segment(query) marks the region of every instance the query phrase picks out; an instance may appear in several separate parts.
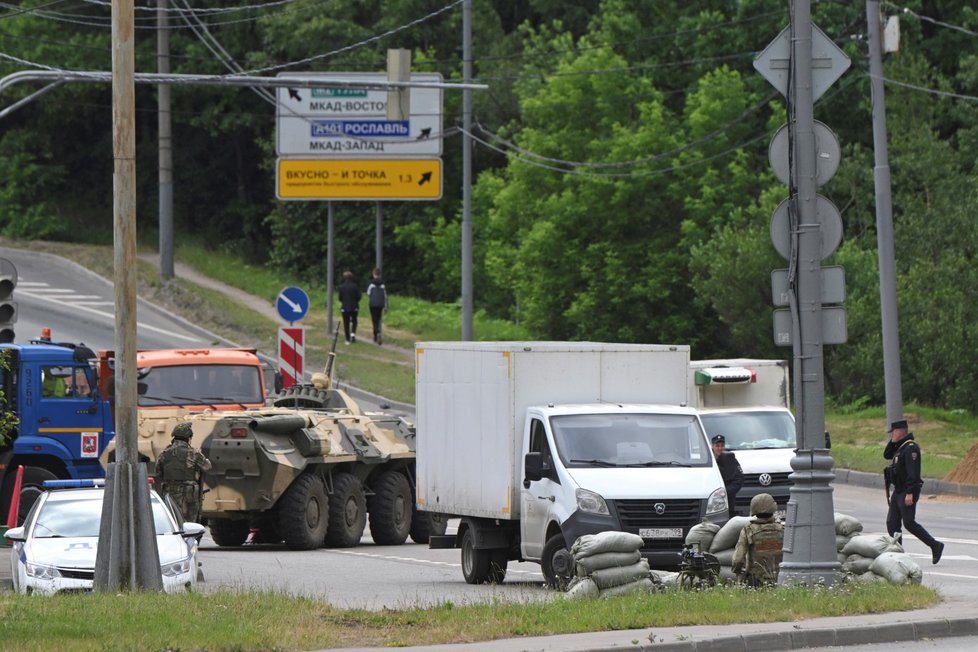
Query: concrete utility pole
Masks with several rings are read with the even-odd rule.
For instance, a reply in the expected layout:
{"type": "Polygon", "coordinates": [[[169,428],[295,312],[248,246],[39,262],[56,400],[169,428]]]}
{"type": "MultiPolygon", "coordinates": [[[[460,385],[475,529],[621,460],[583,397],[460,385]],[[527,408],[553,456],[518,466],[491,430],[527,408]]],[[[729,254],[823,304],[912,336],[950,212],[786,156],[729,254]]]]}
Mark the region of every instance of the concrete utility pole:
{"type": "Polygon", "coordinates": [[[869,40],[869,53],[875,162],[874,175],[880,289],[884,376],[887,423],[892,423],[903,418],[902,387],[896,292],[894,243],[892,216],[890,169],[888,163],[888,149],[882,61],[881,16],[878,0],[867,0],[866,10],[869,40]]]}
{"type": "Polygon", "coordinates": [[[114,279],[115,301],[115,408],[117,457],[107,473],[94,582],[98,591],[134,590],[139,589],[162,590],[162,580],[145,465],[138,462],[136,430],[137,377],[136,372],[136,218],[134,24],[133,0],[112,0],[112,107],[114,174],[114,279]]]}
{"type": "MultiPolygon", "coordinates": [[[[461,278],[462,316],[461,341],[469,341],[473,340],[473,313],[474,307],[473,284],[472,221],[471,211],[472,191],[472,143],[470,135],[472,126],[472,90],[463,90],[463,206],[461,230],[461,278]]],[[[467,84],[471,82],[472,74],[472,14],[471,0],[466,0],[463,4],[463,82],[467,84]]]]}
{"type": "Polygon", "coordinates": [[[375,266],[383,271],[383,217],[382,202],[376,202],[375,221],[375,266]]]}
{"type": "Polygon", "coordinates": [[[795,0],[792,5],[790,96],[794,122],[789,122],[794,150],[792,176],[793,195],[789,212],[790,231],[794,240],[790,262],[789,284],[793,285],[796,300],[792,309],[797,311],[798,336],[793,343],[799,446],[791,462],[793,483],[784,540],[784,560],[781,565],[779,582],[832,586],[839,580],[840,565],[837,559],[831,485],[833,460],[824,447],[824,387],[821,295],[822,226],[817,213],[816,152],[813,109],[814,105],[812,65],[813,59],[813,28],[810,11],[810,0],[795,0]]]}
{"type": "MultiPolygon", "coordinates": [[[[168,280],[174,276],[173,190],[172,155],[171,88],[166,84],[161,84],[157,87],[158,99],[159,197],[159,239],[160,273],[161,279],[168,280]]],[[[170,0],[158,0],[157,20],[158,74],[165,75],[170,74],[169,28],[167,10],[170,0]]]]}

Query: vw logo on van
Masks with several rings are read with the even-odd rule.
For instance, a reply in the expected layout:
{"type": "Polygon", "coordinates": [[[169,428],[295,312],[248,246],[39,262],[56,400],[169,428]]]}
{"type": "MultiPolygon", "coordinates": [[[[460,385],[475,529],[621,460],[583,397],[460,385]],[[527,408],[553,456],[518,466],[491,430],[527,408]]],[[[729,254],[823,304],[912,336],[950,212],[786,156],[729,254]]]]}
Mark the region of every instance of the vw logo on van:
{"type": "Polygon", "coordinates": [[[765,486],[769,486],[772,481],[772,476],[768,473],[763,473],[759,475],[758,482],[759,480],[760,485],[765,486]]]}
{"type": "Polygon", "coordinates": [[[654,511],[655,511],[657,515],[663,515],[666,509],[666,504],[659,502],[661,503],[655,503],[654,506],[654,511]]]}

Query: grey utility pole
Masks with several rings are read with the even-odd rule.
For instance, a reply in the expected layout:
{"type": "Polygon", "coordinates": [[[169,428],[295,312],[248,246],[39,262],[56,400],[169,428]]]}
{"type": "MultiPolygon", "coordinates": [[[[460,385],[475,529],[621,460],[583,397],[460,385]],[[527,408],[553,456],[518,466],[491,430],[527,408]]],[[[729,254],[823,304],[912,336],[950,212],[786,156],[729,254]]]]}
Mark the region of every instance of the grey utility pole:
{"type": "Polygon", "coordinates": [[[116,462],[110,464],[107,474],[94,581],[95,588],[100,591],[137,590],[162,590],[162,579],[151,508],[146,468],[138,459],[136,428],[137,375],[136,370],[136,219],[134,24],[133,0],[112,0],[112,108],[114,175],[114,278],[115,300],[115,409],[117,452],[116,462]]]}
{"type": "MultiPolygon", "coordinates": [[[[160,84],[157,89],[158,97],[158,138],[159,160],[159,237],[160,277],[164,280],[174,277],[173,186],[172,152],[171,87],[167,84],[160,84]]],[[[167,10],[170,0],[158,0],[157,20],[158,74],[165,75],[170,74],[169,28],[167,10]]]]}
{"type": "Polygon", "coordinates": [[[823,231],[816,209],[817,198],[813,76],[813,29],[809,0],[794,0],[791,21],[791,74],[789,93],[793,114],[789,119],[793,146],[792,195],[789,210],[789,223],[792,240],[789,277],[795,299],[791,309],[796,312],[797,338],[793,339],[797,432],[799,436],[799,447],[791,461],[793,486],[789,502],[779,583],[833,586],[839,579],[840,564],[837,559],[831,485],[833,460],[824,447],[824,398],[821,259],[823,231]]]}
{"type": "Polygon", "coordinates": [[[333,321],[334,309],[334,241],[335,237],[334,218],[334,202],[327,200],[327,277],[326,281],[327,291],[327,338],[331,337],[334,329],[333,321]]]}
{"type": "Polygon", "coordinates": [[[866,7],[869,41],[869,55],[873,124],[875,168],[874,175],[880,289],[884,376],[887,424],[903,418],[902,388],[896,293],[894,242],[892,216],[890,169],[888,163],[888,149],[882,61],[881,16],[878,0],[868,0],[866,7]]]}
{"type": "MultiPolygon", "coordinates": [[[[471,211],[472,191],[472,143],[470,135],[472,126],[472,90],[463,90],[463,189],[463,211],[461,229],[461,276],[462,318],[461,341],[471,341],[473,337],[473,313],[474,307],[473,284],[472,221],[471,211]]],[[[467,84],[471,83],[472,73],[472,13],[471,0],[466,0],[463,4],[463,82],[467,84]]]]}
{"type": "Polygon", "coordinates": [[[383,271],[383,215],[382,202],[376,202],[375,219],[375,266],[383,271]]]}

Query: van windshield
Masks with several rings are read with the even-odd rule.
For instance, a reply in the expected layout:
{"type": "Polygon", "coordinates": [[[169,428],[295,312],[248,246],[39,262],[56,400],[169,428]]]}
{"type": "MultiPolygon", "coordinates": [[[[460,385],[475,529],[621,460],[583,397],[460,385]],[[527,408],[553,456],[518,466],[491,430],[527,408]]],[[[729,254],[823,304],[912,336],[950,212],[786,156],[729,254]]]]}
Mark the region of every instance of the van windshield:
{"type": "Polygon", "coordinates": [[[727,450],[772,449],[794,449],[796,445],[796,437],[795,422],[787,411],[738,411],[734,412],[702,413],[701,417],[708,436],[724,435],[727,450]]]}
{"type": "Polygon", "coordinates": [[[140,380],[140,384],[145,386],[145,391],[141,390],[138,400],[138,406],[236,404],[262,404],[264,400],[258,367],[249,365],[185,365],[152,367],[140,380]]]}
{"type": "Polygon", "coordinates": [[[608,467],[711,466],[713,457],[698,420],[690,415],[648,414],[602,414],[598,415],[563,415],[551,417],[550,421],[559,457],[567,468],[608,467]]]}

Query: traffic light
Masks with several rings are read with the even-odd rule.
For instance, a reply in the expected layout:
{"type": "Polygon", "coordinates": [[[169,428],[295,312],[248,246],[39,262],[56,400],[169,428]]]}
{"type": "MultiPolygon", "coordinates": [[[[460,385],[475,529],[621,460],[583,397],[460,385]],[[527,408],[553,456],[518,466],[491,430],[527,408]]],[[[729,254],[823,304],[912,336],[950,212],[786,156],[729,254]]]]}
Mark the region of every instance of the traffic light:
{"type": "Polygon", "coordinates": [[[17,269],[9,260],[0,258],[0,343],[12,343],[15,337],[14,327],[17,317],[17,306],[13,296],[17,281],[17,269]]]}

